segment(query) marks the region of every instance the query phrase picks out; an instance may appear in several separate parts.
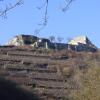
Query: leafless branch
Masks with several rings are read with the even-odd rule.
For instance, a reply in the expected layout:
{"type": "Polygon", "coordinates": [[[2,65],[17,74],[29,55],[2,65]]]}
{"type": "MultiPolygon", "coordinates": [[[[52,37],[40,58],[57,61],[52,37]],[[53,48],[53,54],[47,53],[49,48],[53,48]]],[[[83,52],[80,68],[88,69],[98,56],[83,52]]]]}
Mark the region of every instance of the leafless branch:
{"type": "MultiPolygon", "coordinates": [[[[40,28],[36,29],[34,32],[35,34],[39,34],[42,29],[47,25],[48,21],[48,8],[49,0],[45,0],[45,2],[43,3],[44,4],[39,7],[36,7],[40,10],[42,10],[42,8],[45,8],[44,14],[43,23],[37,24],[40,25],[40,28]]],[[[68,8],[70,5],[74,0],[64,0],[66,4],[65,3],[65,7],[62,8],[62,11],[65,12],[68,8]]]]}
{"type": "Polygon", "coordinates": [[[47,0],[45,0],[45,1],[41,6],[37,7],[39,10],[45,7],[45,6],[47,2],[47,0]]]}
{"type": "Polygon", "coordinates": [[[45,7],[45,10],[43,19],[43,23],[38,25],[41,25],[46,26],[48,18],[48,1],[50,0],[45,0],[45,1],[42,6],[38,7],[36,7],[40,10],[45,7]]]}
{"type": "MultiPolygon", "coordinates": [[[[47,25],[48,21],[48,10],[49,0],[45,0],[43,4],[44,5],[39,6],[41,7],[37,7],[40,11],[41,9],[44,10],[42,8],[46,9],[44,11],[44,13],[43,21],[40,25],[39,23],[40,27],[41,28],[36,29],[36,33],[38,33],[47,25]]],[[[0,10],[0,16],[6,17],[7,13],[8,12],[14,8],[22,4],[23,4],[23,0],[18,0],[17,2],[13,4],[14,3],[9,3],[3,7],[5,7],[5,8],[0,10]]],[[[62,0],[65,1],[65,7],[62,8],[62,12],[63,10],[64,12],[68,9],[69,5],[75,0],[62,0]]],[[[1,0],[0,1],[0,2],[3,1],[2,2],[6,0],[1,0]]]]}
{"type": "Polygon", "coordinates": [[[39,34],[42,29],[47,25],[48,21],[48,1],[50,0],[45,0],[45,1],[42,6],[38,7],[36,7],[40,10],[45,7],[44,17],[43,18],[43,22],[37,25],[40,25],[40,28],[36,29],[34,32],[36,35],[39,34]]]}
{"type": "Polygon", "coordinates": [[[47,1],[46,6],[45,10],[46,8],[45,12],[44,23],[45,26],[47,23],[47,21],[48,17],[47,19],[48,13],[48,0],[45,1],[47,1]]]}
{"type": "MultiPolygon", "coordinates": [[[[44,19],[42,24],[38,24],[41,25],[46,26],[48,22],[48,8],[49,0],[45,0],[45,1],[42,6],[38,7],[36,7],[40,10],[45,7],[44,19]]],[[[65,7],[62,8],[62,11],[65,12],[68,8],[70,5],[74,0],[64,0],[65,2],[65,7]]]]}
{"type": "MultiPolygon", "coordinates": [[[[23,0],[19,0],[14,4],[8,3],[10,4],[5,5],[5,8],[2,10],[0,10],[0,16],[6,17],[7,12],[16,7],[22,4],[23,4],[23,0]]],[[[5,1],[3,0],[2,0],[0,1],[5,1]]]]}
{"type": "Polygon", "coordinates": [[[63,13],[64,12],[68,9],[70,5],[74,0],[65,0],[65,4],[66,2],[65,7],[62,8],[63,13]]]}

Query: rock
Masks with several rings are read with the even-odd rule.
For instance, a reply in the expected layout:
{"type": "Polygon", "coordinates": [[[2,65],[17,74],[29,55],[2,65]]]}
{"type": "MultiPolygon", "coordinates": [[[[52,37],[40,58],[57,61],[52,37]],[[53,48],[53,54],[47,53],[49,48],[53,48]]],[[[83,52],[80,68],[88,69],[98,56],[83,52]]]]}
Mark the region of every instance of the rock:
{"type": "Polygon", "coordinates": [[[6,45],[10,45],[19,46],[26,46],[26,45],[34,47],[40,47],[48,49],[48,45],[50,41],[49,39],[41,38],[31,35],[19,35],[17,36],[16,36],[10,40],[8,41],[6,45]]]}
{"type": "Polygon", "coordinates": [[[79,43],[84,44],[90,44],[88,43],[92,44],[91,43],[87,37],[85,36],[79,36],[69,41],[68,44],[75,45],[79,45],[79,43]]]}
{"type": "Polygon", "coordinates": [[[7,42],[7,45],[12,45],[19,46],[30,45],[34,43],[34,41],[35,43],[38,38],[36,36],[28,35],[18,35],[20,36],[16,36],[7,42]]]}
{"type": "Polygon", "coordinates": [[[68,48],[69,48],[76,51],[93,51],[91,52],[97,51],[97,47],[93,44],[92,43],[88,38],[89,37],[84,36],[81,36],[77,37],[73,39],[68,42],[68,48]]]}

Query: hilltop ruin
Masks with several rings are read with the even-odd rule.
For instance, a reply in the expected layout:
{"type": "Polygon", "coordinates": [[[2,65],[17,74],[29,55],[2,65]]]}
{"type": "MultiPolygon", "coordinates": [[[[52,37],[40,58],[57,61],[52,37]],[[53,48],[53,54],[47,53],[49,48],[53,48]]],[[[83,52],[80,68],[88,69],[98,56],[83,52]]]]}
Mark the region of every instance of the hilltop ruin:
{"type": "Polygon", "coordinates": [[[71,40],[67,43],[59,43],[53,42],[48,39],[44,38],[40,38],[36,36],[30,35],[20,35],[16,36],[7,42],[7,45],[22,46],[28,46],[26,45],[31,46],[35,48],[39,48],[52,49],[56,49],[60,50],[65,49],[77,51],[89,51],[93,52],[97,51],[97,47],[93,44],[92,43],[88,38],[89,37],[84,36],[80,36],[75,38],[71,40]]]}

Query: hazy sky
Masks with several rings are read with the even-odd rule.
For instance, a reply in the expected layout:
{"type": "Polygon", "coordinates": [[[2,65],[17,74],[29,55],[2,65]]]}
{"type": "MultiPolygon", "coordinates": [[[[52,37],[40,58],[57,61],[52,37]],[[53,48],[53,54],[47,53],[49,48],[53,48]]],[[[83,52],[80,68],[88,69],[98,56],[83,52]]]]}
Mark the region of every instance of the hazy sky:
{"type": "MultiPolygon", "coordinates": [[[[64,0],[49,0],[48,15],[48,22],[47,26],[43,29],[41,31],[38,35],[38,36],[47,38],[52,35],[53,35],[56,37],[58,37],[59,36],[64,38],[64,42],[66,42],[68,38],[72,38],[80,35],[84,35],[88,36],[93,43],[97,45],[96,46],[100,47],[100,7],[100,0],[76,0],[71,4],[69,8],[65,13],[61,11],[61,7],[65,6],[64,5],[64,0]]],[[[39,10],[36,8],[42,5],[44,0],[24,0],[24,4],[11,10],[8,14],[7,12],[7,19],[0,17],[0,44],[4,44],[5,43],[14,36],[20,34],[34,34],[34,31],[40,27],[42,27],[37,24],[40,24],[42,22],[44,14],[44,10],[39,10]]],[[[9,0],[7,0],[5,1],[8,2],[9,2],[9,0]]],[[[14,0],[10,0],[10,1],[16,1],[14,0]]],[[[0,3],[0,7],[1,5],[3,3],[0,3]]]]}

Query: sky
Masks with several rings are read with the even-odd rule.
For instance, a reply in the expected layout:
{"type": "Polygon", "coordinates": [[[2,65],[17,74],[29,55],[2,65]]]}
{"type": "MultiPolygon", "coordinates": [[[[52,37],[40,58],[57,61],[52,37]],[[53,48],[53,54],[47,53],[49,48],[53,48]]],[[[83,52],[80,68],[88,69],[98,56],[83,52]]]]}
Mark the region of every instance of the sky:
{"type": "MultiPolygon", "coordinates": [[[[36,34],[40,37],[41,37],[49,38],[49,36],[61,37],[63,38],[63,42],[67,42],[68,39],[71,38],[78,36],[83,35],[87,36],[97,47],[100,47],[100,7],[100,0],[73,0],[75,1],[71,4],[66,12],[62,12],[61,9],[61,8],[65,6],[65,4],[64,0],[49,0],[48,11],[48,22],[46,26],[41,30],[39,34],[36,34]]],[[[17,35],[24,34],[28,34],[35,35],[35,30],[36,30],[42,27],[41,26],[40,24],[43,22],[44,14],[44,8],[40,10],[36,8],[41,6],[45,0],[24,0],[24,4],[17,7],[11,10],[7,13],[7,18],[0,17],[0,44],[4,44],[9,40],[15,36],[17,35]]],[[[0,2],[0,6],[2,6],[2,10],[5,7],[1,5],[3,4],[5,3],[6,5],[13,1],[13,3],[17,0],[5,0],[5,2],[3,3],[0,2]]]]}

